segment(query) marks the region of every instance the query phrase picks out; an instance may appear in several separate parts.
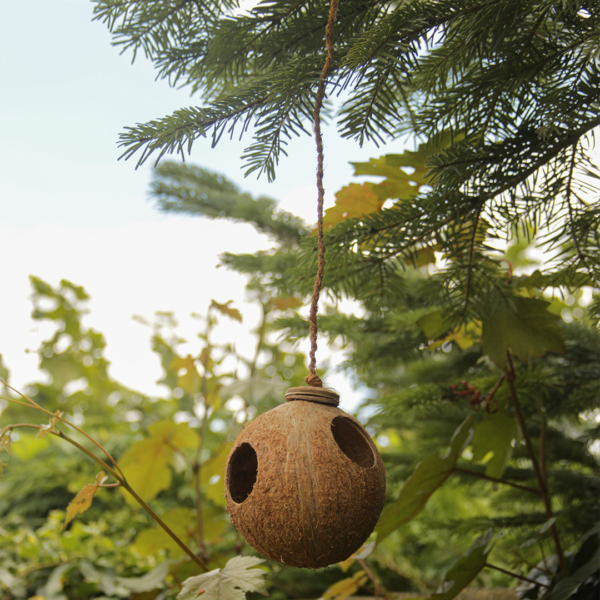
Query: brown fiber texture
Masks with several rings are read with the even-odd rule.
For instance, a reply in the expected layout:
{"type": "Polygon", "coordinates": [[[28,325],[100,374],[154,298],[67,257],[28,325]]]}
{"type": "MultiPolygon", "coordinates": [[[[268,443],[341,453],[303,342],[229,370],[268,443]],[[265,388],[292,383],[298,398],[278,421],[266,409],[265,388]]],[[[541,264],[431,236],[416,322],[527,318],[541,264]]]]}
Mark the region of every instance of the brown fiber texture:
{"type": "Polygon", "coordinates": [[[373,442],[359,422],[337,407],[302,401],[293,401],[282,405],[262,415],[245,426],[238,435],[227,462],[225,486],[228,510],[233,523],[249,544],[266,557],[288,565],[299,567],[320,568],[347,559],[365,542],[376,524],[384,504],[385,490],[385,469],[373,442]]]}

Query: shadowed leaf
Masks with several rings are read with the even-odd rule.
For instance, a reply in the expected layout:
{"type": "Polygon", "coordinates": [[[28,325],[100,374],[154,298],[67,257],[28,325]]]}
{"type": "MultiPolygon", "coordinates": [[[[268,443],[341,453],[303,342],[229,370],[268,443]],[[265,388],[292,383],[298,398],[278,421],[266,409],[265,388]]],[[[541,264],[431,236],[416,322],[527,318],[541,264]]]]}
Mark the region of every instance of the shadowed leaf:
{"type": "Polygon", "coordinates": [[[471,432],[472,417],[467,417],[453,435],[448,453],[442,459],[437,453],[432,453],[420,462],[403,487],[397,500],[393,503],[385,507],[375,529],[377,533],[377,545],[395,530],[410,521],[423,510],[430,496],[442,485],[455,469],[456,462],[470,438],[471,432]]]}
{"type": "Polygon", "coordinates": [[[558,322],[558,318],[547,310],[549,303],[540,300],[520,297],[512,297],[508,303],[505,299],[498,299],[496,305],[487,316],[482,318],[482,335],[483,353],[488,355],[495,364],[503,368],[506,362],[506,355],[508,350],[523,360],[527,360],[531,356],[542,356],[549,351],[564,353],[566,349],[558,322]]]}
{"type": "Polygon", "coordinates": [[[498,411],[489,418],[478,424],[475,428],[472,442],[473,454],[473,461],[481,461],[488,453],[493,452],[493,457],[486,464],[485,475],[500,479],[512,454],[513,447],[512,442],[519,439],[518,424],[515,417],[504,411],[498,411]]]}
{"type": "Polygon", "coordinates": [[[444,581],[436,593],[430,596],[430,600],[451,600],[457,596],[477,575],[482,570],[486,563],[489,552],[489,545],[493,534],[493,530],[489,529],[486,533],[479,537],[475,541],[465,554],[445,575],[444,581]]]}

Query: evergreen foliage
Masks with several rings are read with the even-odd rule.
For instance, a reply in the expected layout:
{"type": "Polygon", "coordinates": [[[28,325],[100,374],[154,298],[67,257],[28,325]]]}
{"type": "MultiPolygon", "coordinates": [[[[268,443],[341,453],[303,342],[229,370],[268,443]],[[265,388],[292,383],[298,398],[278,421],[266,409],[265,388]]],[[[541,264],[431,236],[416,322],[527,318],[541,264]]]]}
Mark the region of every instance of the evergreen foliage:
{"type": "MultiPolygon", "coordinates": [[[[508,239],[514,227],[525,222],[547,256],[547,276],[554,285],[575,285],[582,274],[598,282],[600,258],[598,167],[591,160],[590,150],[600,121],[600,13],[597,2],[433,1],[414,0],[406,2],[347,0],[341,3],[335,25],[335,55],[326,93],[337,107],[333,117],[343,137],[382,142],[413,133],[425,142],[418,167],[426,167],[425,187],[414,195],[397,197],[391,207],[351,219],[327,235],[331,262],[340,272],[338,286],[362,298],[374,288],[389,296],[399,292],[398,268],[422,249],[443,253],[448,262],[438,276],[444,307],[458,325],[483,312],[472,290],[496,289],[494,239],[508,239]]],[[[113,31],[115,45],[143,52],[155,63],[160,77],[189,88],[201,103],[152,122],[131,127],[120,138],[127,158],[141,151],[139,163],[151,156],[189,150],[197,137],[211,134],[215,145],[224,133],[254,131],[254,140],[246,150],[248,171],[275,175],[275,165],[289,138],[310,129],[317,79],[325,58],[324,32],[329,4],[323,0],[261,2],[247,13],[232,2],[210,1],[198,6],[191,2],[95,0],[95,15],[113,31]]],[[[416,157],[406,157],[405,166],[413,165],[416,157]]]]}
{"type": "MultiPolygon", "coordinates": [[[[490,570],[480,571],[486,563],[542,582],[522,586],[519,593],[542,598],[544,585],[560,579],[551,526],[558,528],[563,546],[584,552],[582,542],[596,528],[599,493],[597,416],[600,373],[600,339],[592,324],[594,311],[577,306],[583,287],[592,281],[586,272],[574,278],[573,297],[547,299],[541,289],[558,291],[562,280],[537,269],[528,276],[521,273],[539,266],[526,255],[536,242],[529,227],[514,228],[512,242],[487,265],[492,291],[475,281],[472,292],[479,312],[459,327],[446,314],[433,253],[416,252],[408,260],[395,262],[394,289],[376,288],[369,272],[352,277],[349,267],[335,258],[336,247],[329,246],[329,291],[331,297],[360,299],[365,312],[361,317],[345,314],[328,305],[319,320],[321,334],[348,353],[344,369],[371,390],[364,405],[382,449],[388,475],[390,501],[378,526],[377,546],[370,558],[378,568],[392,568],[422,589],[436,588],[444,571],[451,578],[469,564],[459,553],[489,538],[488,529],[501,533],[492,550],[481,544],[474,570],[480,584],[491,585],[490,570]],[[519,427],[524,421],[530,444],[543,467],[548,496],[552,498],[554,515],[550,520],[538,493],[537,475],[519,427]],[[472,436],[454,462],[439,459],[456,429],[467,420],[472,423],[472,436]],[[513,392],[507,382],[506,348],[514,360],[513,392]],[[537,564],[553,573],[546,581],[532,568],[537,564]],[[560,313],[573,322],[556,324],[560,313]],[[521,409],[517,419],[515,397],[521,409]],[[410,480],[416,495],[410,498],[410,480]],[[420,261],[431,270],[415,266],[420,261]],[[422,479],[412,479],[421,469],[422,479]]],[[[305,238],[300,248],[279,247],[255,256],[226,254],[222,258],[227,267],[258,278],[270,290],[294,290],[307,297],[314,268],[314,236],[305,238]],[[294,256],[301,259],[295,269],[288,269],[294,256]]],[[[353,206],[370,206],[375,216],[382,207],[369,201],[378,188],[365,184],[361,193],[338,192],[336,206],[326,217],[332,236],[349,225],[341,213],[353,206]]],[[[290,342],[308,336],[308,325],[300,315],[287,313],[271,324],[290,342]]],[[[383,161],[390,182],[398,179],[399,164],[419,169],[422,155],[410,154],[383,161]]],[[[164,162],[155,172],[154,190],[168,171],[170,177],[187,174],[187,166],[164,162]]],[[[598,588],[597,573],[580,592],[581,599],[598,588]]],[[[584,559],[568,555],[564,566],[571,570],[584,559]]],[[[399,185],[382,186],[384,197],[399,185]]],[[[164,199],[153,192],[163,206],[164,199]]]]}

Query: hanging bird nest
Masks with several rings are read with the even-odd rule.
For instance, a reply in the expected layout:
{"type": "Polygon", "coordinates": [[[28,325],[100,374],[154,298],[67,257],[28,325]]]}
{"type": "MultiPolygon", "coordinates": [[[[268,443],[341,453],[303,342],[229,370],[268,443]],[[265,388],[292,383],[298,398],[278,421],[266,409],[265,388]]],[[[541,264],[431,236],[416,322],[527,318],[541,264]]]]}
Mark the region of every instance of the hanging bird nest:
{"type": "Polygon", "coordinates": [[[286,391],[286,403],[262,415],[245,426],[238,435],[227,462],[225,486],[228,510],[235,527],[257,551],[271,559],[291,566],[318,568],[345,560],[361,547],[372,532],[382,510],[385,496],[385,471],[375,444],[358,421],[337,407],[340,397],[334,392],[322,388],[300,387],[286,391]]]}

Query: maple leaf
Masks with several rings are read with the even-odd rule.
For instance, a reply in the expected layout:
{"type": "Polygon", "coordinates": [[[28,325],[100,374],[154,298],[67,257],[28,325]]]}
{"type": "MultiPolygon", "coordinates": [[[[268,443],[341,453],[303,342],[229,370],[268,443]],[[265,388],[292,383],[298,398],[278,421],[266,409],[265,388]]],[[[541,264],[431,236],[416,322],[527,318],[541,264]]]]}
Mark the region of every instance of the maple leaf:
{"type": "Polygon", "coordinates": [[[56,426],[58,421],[62,418],[63,414],[60,410],[56,410],[55,414],[51,418],[48,425],[44,425],[40,426],[39,431],[36,437],[39,438],[45,438],[56,426]]]}
{"type": "Polygon", "coordinates": [[[379,211],[382,209],[385,199],[381,199],[374,191],[376,184],[368,182],[362,184],[352,183],[344,187],[335,194],[336,198],[335,205],[327,209],[324,214],[323,221],[323,225],[325,229],[329,229],[348,218],[356,218],[366,214],[379,211]]]}
{"type": "Polygon", "coordinates": [[[100,485],[106,478],[105,474],[102,470],[96,477],[95,483],[85,485],[67,507],[65,522],[63,526],[63,532],[69,522],[74,519],[77,514],[82,514],[91,507],[93,497],[100,485]]]}
{"type": "Polygon", "coordinates": [[[500,298],[482,321],[483,325],[482,334],[483,353],[488,355],[493,362],[503,369],[506,362],[507,350],[525,361],[532,356],[542,356],[549,351],[560,353],[566,353],[566,348],[558,322],[560,319],[547,310],[549,303],[541,300],[519,297],[514,297],[507,300],[500,298]]]}
{"type": "Polygon", "coordinates": [[[227,562],[226,566],[222,569],[217,569],[201,575],[189,578],[184,582],[181,592],[177,595],[177,600],[232,600],[246,600],[245,592],[257,592],[266,596],[267,594],[264,578],[266,571],[253,568],[265,561],[254,557],[245,557],[237,556],[227,562]]]}
{"type": "Polygon", "coordinates": [[[169,365],[170,369],[178,374],[177,385],[186,391],[188,394],[193,395],[199,390],[201,379],[199,374],[195,366],[195,360],[189,353],[185,358],[179,357],[175,357],[169,365]]]}
{"type": "MultiPolygon", "coordinates": [[[[152,424],[147,430],[151,437],[135,442],[118,461],[129,483],[145,501],[153,499],[156,495],[170,486],[172,479],[172,474],[168,465],[172,463],[174,450],[179,450],[183,448],[196,448],[198,444],[198,434],[184,423],[177,424],[172,421],[164,420],[152,424]]],[[[137,501],[122,488],[121,492],[130,506],[137,507],[137,501]]]]}
{"type": "Polygon", "coordinates": [[[218,310],[222,314],[240,322],[242,322],[242,316],[239,310],[229,306],[233,301],[231,300],[227,302],[222,304],[212,300],[210,307],[218,310]]]}
{"type": "Polygon", "coordinates": [[[273,298],[270,300],[270,304],[275,308],[279,310],[284,311],[290,309],[300,308],[304,304],[302,300],[298,298],[291,296],[287,296],[289,297],[273,298]]]}

